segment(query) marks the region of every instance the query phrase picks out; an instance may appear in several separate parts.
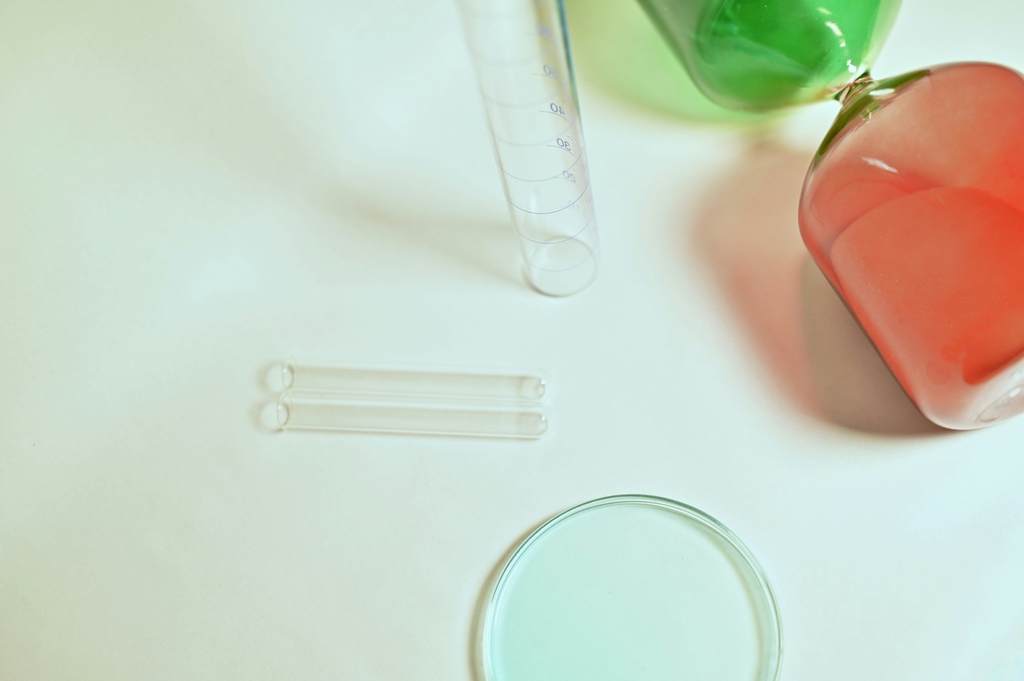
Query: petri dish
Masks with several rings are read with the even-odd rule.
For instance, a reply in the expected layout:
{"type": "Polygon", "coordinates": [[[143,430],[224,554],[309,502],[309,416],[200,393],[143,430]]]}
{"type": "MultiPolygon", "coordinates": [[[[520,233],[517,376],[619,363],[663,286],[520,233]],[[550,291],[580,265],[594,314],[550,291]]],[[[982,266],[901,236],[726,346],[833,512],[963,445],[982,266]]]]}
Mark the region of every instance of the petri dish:
{"type": "Polygon", "coordinates": [[[579,505],[547,521],[517,548],[498,576],[482,619],[480,664],[486,681],[640,681],[655,680],[708,681],[775,681],[779,678],[782,652],[781,626],[776,600],[763,570],[739,538],[717,520],[690,506],[664,498],[632,495],[603,498],[579,505]]]}

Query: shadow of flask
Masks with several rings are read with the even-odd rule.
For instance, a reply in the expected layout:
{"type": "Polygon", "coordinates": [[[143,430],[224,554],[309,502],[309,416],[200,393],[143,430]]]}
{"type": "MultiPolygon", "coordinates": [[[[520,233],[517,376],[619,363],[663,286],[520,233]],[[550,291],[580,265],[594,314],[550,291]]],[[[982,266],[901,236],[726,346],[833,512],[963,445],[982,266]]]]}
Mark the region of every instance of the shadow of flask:
{"type": "Polygon", "coordinates": [[[851,430],[883,435],[920,435],[946,432],[929,422],[912,404],[849,312],[807,255],[798,230],[797,209],[804,178],[812,154],[791,149],[760,133],[754,137],[739,161],[710,186],[700,202],[687,248],[693,248],[709,268],[709,275],[760,364],[774,386],[795,409],[815,419],[851,430]]]}

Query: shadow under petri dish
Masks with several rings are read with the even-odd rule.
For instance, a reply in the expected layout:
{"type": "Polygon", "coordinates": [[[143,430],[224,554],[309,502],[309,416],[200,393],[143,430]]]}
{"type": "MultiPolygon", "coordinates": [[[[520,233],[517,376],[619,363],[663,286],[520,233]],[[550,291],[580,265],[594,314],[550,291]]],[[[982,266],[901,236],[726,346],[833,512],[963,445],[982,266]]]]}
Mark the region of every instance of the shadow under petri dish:
{"type": "Polygon", "coordinates": [[[499,577],[483,619],[482,660],[486,681],[581,681],[671,679],[754,681],[777,680],[781,658],[781,631],[775,598],[761,568],[739,539],[709,515],[675,501],[646,496],[616,496],[589,502],[553,518],[527,538],[507,563],[499,577]]]}

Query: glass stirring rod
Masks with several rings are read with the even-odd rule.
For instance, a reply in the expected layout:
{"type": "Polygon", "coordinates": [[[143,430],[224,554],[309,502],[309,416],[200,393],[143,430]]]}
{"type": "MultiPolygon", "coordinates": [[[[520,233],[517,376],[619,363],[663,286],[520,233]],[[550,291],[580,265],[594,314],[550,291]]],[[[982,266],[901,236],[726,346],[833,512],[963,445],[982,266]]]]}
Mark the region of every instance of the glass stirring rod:
{"type": "Polygon", "coordinates": [[[399,397],[404,398],[432,398],[512,402],[516,403],[537,402],[546,398],[550,392],[547,379],[539,373],[507,374],[491,374],[456,371],[452,372],[397,368],[384,368],[324,363],[301,363],[289,358],[282,367],[281,380],[283,390],[342,393],[347,395],[399,397]]]}
{"type": "Polygon", "coordinates": [[[327,395],[320,393],[301,393],[288,391],[281,396],[277,408],[278,423],[282,429],[328,430],[379,433],[443,435],[521,439],[538,439],[547,432],[549,424],[544,412],[534,409],[516,409],[512,406],[490,409],[459,407],[416,405],[341,399],[336,395],[327,395]]]}

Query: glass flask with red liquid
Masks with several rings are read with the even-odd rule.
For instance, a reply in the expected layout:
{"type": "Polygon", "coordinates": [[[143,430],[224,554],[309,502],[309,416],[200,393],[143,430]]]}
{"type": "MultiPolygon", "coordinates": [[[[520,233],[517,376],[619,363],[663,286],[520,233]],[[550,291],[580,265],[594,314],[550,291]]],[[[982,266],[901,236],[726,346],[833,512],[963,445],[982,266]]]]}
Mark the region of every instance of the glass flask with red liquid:
{"type": "Polygon", "coordinates": [[[843,107],[812,162],[799,205],[800,231],[811,256],[866,333],[909,397],[928,419],[950,430],[980,428],[1024,412],[1024,75],[995,64],[957,63],[873,81],[867,71],[896,14],[899,0],[661,0],[640,0],[707,96],[725,106],[761,111],[835,97],[843,107]]]}
{"type": "Polygon", "coordinates": [[[992,64],[953,64],[877,81],[862,79],[842,92],[843,109],[816,155],[807,178],[799,212],[801,234],[814,260],[845,302],[911,399],[929,419],[946,428],[967,429],[984,426],[1024,411],[1024,77],[1012,70],[992,64]]]}

